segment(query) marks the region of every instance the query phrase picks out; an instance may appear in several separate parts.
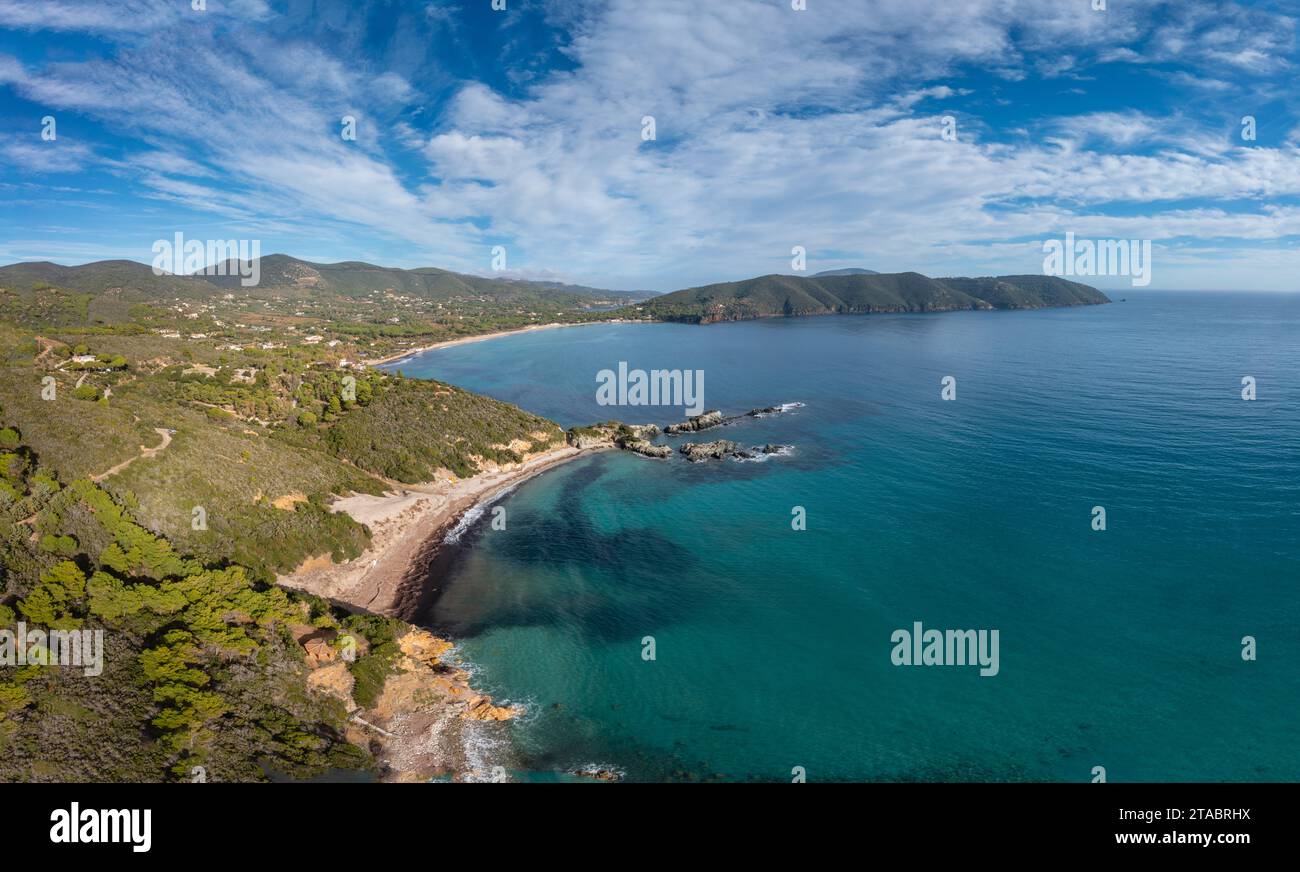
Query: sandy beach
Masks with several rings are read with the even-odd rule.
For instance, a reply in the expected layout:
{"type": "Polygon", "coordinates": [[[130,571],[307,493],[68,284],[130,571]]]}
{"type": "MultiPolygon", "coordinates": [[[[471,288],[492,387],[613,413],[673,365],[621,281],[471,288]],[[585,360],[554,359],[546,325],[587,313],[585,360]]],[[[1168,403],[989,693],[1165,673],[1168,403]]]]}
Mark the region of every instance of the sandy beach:
{"type": "Polygon", "coordinates": [[[592,324],[639,323],[625,319],[611,319],[609,320],[578,322],[556,322],[547,324],[533,325],[515,329],[457,338],[414,348],[375,359],[362,361],[362,365],[379,366],[401,360],[425,352],[443,348],[484,341],[508,336],[558,328],[586,326],[592,324]]]}
{"type": "MultiPolygon", "coordinates": [[[[371,750],[381,765],[381,780],[424,782],[438,775],[468,781],[497,780],[505,762],[513,759],[514,749],[505,723],[523,712],[518,706],[500,706],[471,686],[469,673],[442,658],[453,650],[453,643],[412,626],[400,640],[402,654],[395,672],[386,678],[381,696],[369,710],[360,710],[352,695],[354,677],[346,662],[314,664],[309,684],[340,699],[351,714],[348,740],[371,750]]],[[[427,590],[429,567],[450,531],[476,506],[519,483],[556,466],[598,450],[561,445],[524,455],[522,462],[498,465],[489,462],[477,476],[459,479],[450,474],[419,485],[397,485],[382,495],[356,494],[336,499],[330,510],[346,513],[372,530],[371,546],[355,560],[335,564],[328,553],[316,556],[277,580],[281,585],[330,599],[346,607],[411,621],[427,590]]]]}
{"type": "Polygon", "coordinates": [[[490,465],[472,478],[457,479],[453,476],[422,484],[402,486],[382,495],[357,494],[335,500],[330,510],[345,512],[371,529],[372,545],[355,560],[335,564],[327,553],[310,559],[289,574],[279,576],[278,583],[366,611],[407,619],[420,592],[427,566],[446,535],[472,507],[505,489],[558,465],[595,451],[563,445],[526,456],[521,464],[490,465]]]}
{"type": "MultiPolygon", "coordinates": [[[[429,590],[429,568],[448,535],[472,510],[507,489],[556,466],[606,448],[581,448],[558,444],[524,456],[520,463],[484,463],[479,474],[463,479],[441,470],[436,480],[413,485],[391,482],[392,488],[381,495],[355,494],[334,499],[330,511],[345,513],[371,530],[371,546],[354,560],[335,564],[328,553],[315,556],[276,580],[281,585],[329,599],[348,608],[412,621],[429,590]]],[[[348,739],[377,753],[385,781],[424,781],[441,774],[457,780],[496,780],[503,764],[515,753],[505,723],[522,712],[518,707],[501,707],[471,687],[468,673],[439,659],[453,648],[452,643],[414,627],[400,640],[403,653],[397,672],[386,679],[383,694],[371,710],[358,711],[351,696],[352,677],[346,663],[329,664],[312,673],[315,685],[341,699],[353,715],[348,739]]],[[[423,351],[539,330],[578,325],[555,323],[456,339],[366,362],[372,366],[409,357],[423,351]]]]}

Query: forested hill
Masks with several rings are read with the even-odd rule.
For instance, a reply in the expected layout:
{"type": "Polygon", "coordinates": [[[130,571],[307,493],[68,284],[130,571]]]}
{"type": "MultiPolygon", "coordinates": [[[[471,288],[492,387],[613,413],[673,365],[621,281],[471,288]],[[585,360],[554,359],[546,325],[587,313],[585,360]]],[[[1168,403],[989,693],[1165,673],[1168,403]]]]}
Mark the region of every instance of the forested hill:
{"type": "Polygon", "coordinates": [[[609,318],[610,311],[648,297],[647,292],[612,291],[570,284],[458,273],[436,268],[400,269],[353,261],[324,264],[277,254],[256,259],[254,271],[247,262],[226,261],[222,266],[187,275],[155,274],[150,264],[127,260],[100,261],[71,267],[48,262],[25,262],[0,267],[0,321],[35,330],[78,328],[173,332],[245,341],[254,333],[271,332],[278,339],[315,335],[325,342],[340,340],[340,358],[378,358],[413,347],[471,335],[558,322],[575,323],[609,318]]]}
{"type": "Polygon", "coordinates": [[[130,260],[107,260],[69,267],[49,262],[23,262],[0,267],[0,286],[18,294],[53,288],[95,296],[112,292],[123,293],[135,302],[149,302],[178,297],[196,299],[221,296],[227,293],[255,295],[273,292],[356,297],[386,292],[411,295],[419,298],[445,300],[470,296],[501,301],[532,298],[579,305],[601,302],[626,302],[646,295],[551,282],[469,275],[431,267],[408,269],[379,266],[363,262],[315,263],[279,253],[257,259],[258,282],[255,290],[244,286],[237,261],[229,261],[192,275],[155,274],[150,265],[130,260]]]}
{"type": "Polygon", "coordinates": [[[892,274],[823,275],[810,277],[773,274],[736,282],[721,283],[678,291],[651,299],[638,307],[642,315],[661,320],[708,323],[766,317],[897,312],[928,312],[989,309],[1018,309],[1101,304],[1111,301],[1096,288],[1055,277],[1039,275],[933,279],[915,272],[892,274]]]}
{"type": "MultiPolygon", "coordinates": [[[[561,283],[497,277],[484,277],[431,267],[403,269],[353,261],[324,264],[311,262],[281,254],[273,254],[259,259],[260,284],[269,288],[289,288],[350,296],[389,291],[431,299],[448,299],[473,295],[500,301],[533,297],[577,305],[590,304],[593,299],[608,302],[639,298],[645,295],[561,283]]],[[[205,271],[202,278],[217,286],[232,290],[242,287],[237,262],[228,262],[220,267],[205,271]]]]}

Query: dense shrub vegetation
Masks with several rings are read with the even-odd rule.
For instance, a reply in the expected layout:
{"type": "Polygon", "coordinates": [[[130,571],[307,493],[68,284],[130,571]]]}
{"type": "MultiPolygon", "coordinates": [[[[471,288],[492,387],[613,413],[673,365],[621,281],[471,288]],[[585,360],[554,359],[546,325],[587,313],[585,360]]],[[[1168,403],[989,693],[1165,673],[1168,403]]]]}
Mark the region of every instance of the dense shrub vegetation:
{"type": "Polygon", "coordinates": [[[365,400],[343,414],[326,406],[324,427],[308,428],[293,441],[333,453],[361,468],[398,481],[410,483],[432,480],[439,470],[448,470],[459,476],[470,476],[479,471],[484,460],[498,463],[519,462],[525,453],[563,442],[563,431],[554,423],[512,406],[435,381],[386,377],[367,392],[365,400]]]}
{"type": "Polygon", "coordinates": [[[176,553],[169,542],[149,532],[106,492],[85,479],[62,486],[27,446],[17,447],[27,462],[4,470],[10,496],[0,501],[0,556],[4,585],[0,598],[0,626],[13,629],[20,620],[32,628],[102,631],[104,672],[96,676],[76,667],[8,666],[0,674],[0,781],[191,779],[199,769],[211,780],[259,780],[268,768],[307,776],[333,766],[367,766],[366,754],[343,740],[344,713],[339,702],[305,693],[302,651],[286,636],[286,626],[312,618],[312,605],[277,588],[256,582],[242,565],[209,566],[176,553]]]}
{"type": "Polygon", "coordinates": [[[77,668],[0,667],[0,781],[105,781],[190,780],[200,770],[208,780],[259,780],[272,770],[302,777],[333,767],[368,767],[369,755],[345,741],[346,713],[337,698],[308,692],[303,651],[290,634],[291,624],[347,629],[367,642],[350,669],[355,702],[373,704],[398,660],[395,620],[344,615],[327,603],[274,587],[275,577],[312,558],[353,559],[370,544],[370,530],[329,506],[336,495],[372,493],[450,473],[461,477],[563,443],[563,432],[551,421],[444,384],[402,378],[359,365],[361,361],[424,342],[532,324],[603,317],[585,289],[467,277],[436,270],[393,271],[356,263],[320,268],[311,290],[296,287],[286,278],[317,267],[267,257],[262,288],[242,289],[191,277],[153,276],[147,266],[121,261],[74,267],[21,263],[0,269],[0,627],[102,631],[104,672],[94,677],[77,668]]]}

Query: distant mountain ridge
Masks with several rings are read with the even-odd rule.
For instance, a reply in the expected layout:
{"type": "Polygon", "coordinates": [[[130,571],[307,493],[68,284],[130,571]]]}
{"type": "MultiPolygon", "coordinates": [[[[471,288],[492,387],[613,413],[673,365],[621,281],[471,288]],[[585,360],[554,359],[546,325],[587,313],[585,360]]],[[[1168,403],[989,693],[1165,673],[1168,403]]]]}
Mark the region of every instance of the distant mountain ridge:
{"type": "Polygon", "coordinates": [[[644,314],[661,320],[703,323],[768,317],[899,312],[930,312],[989,309],[1021,309],[1104,304],[1111,300],[1093,287],[1055,277],[1038,275],[933,279],[915,272],[893,274],[859,273],[805,277],[776,274],[682,290],[653,298],[639,307],[644,314]]]}
{"type": "Polygon", "coordinates": [[[245,288],[235,260],[194,275],[155,275],[150,265],[128,260],[101,261],[77,266],[63,266],[48,262],[27,262],[0,267],[0,311],[66,312],[65,324],[81,320],[112,324],[127,319],[138,304],[155,304],[176,299],[202,302],[227,297],[278,300],[280,306],[306,305],[297,301],[356,301],[354,305],[371,305],[388,294],[422,300],[427,308],[457,299],[493,311],[527,312],[532,306],[544,306],[560,317],[607,310],[622,316],[699,323],[768,317],[889,312],[930,312],[977,309],[1018,309],[1102,304],[1110,300],[1096,288],[1056,277],[1037,275],[934,279],[915,272],[883,274],[859,268],[829,271],[809,277],[777,274],[686,289],[649,298],[642,292],[611,291],[555,282],[475,276],[436,268],[400,269],[355,261],[321,264],[275,253],[258,259],[259,283],[245,288]]]}
{"type": "Polygon", "coordinates": [[[827,270],[813,274],[813,278],[853,275],[880,275],[880,272],[863,268],[842,268],[844,269],[827,270]]]}
{"type": "MultiPolygon", "coordinates": [[[[554,282],[508,278],[488,278],[431,267],[408,269],[380,266],[360,261],[347,261],[325,264],[306,261],[281,254],[272,254],[260,259],[260,285],[264,287],[318,289],[348,295],[384,290],[436,298],[477,294],[509,298],[522,293],[543,294],[549,292],[614,299],[639,298],[645,295],[554,282]]],[[[206,269],[202,275],[209,283],[228,289],[240,288],[241,280],[236,262],[229,261],[219,269],[206,269]]]]}
{"type": "Polygon", "coordinates": [[[404,269],[351,261],[328,264],[310,262],[279,253],[259,258],[259,282],[256,288],[244,288],[235,260],[191,275],[155,275],[151,266],[131,260],[106,260],[75,266],[64,266],[48,262],[26,262],[0,267],[0,286],[18,293],[38,283],[94,295],[112,290],[121,292],[134,301],[144,302],[161,295],[200,299],[227,293],[305,292],[320,291],[347,296],[364,296],[370,293],[387,291],[436,299],[464,296],[483,296],[503,300],[531,296],[549,298],[591,298],[612,302],[627,302],[643,298],[645,294],[542,281],[507,278],[488,278],[433,268],[404,269]]]}

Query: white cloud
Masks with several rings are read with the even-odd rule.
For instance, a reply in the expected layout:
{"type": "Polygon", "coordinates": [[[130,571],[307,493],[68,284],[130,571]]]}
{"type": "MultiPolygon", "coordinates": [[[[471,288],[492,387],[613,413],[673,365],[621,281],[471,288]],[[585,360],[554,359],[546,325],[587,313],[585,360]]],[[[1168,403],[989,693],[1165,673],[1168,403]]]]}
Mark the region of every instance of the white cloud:
{"type": "MultiPolygon", "coordinates": [[[[838,9],[834,15],[791,17],[772,4],[663,2],[648,13],[636,2],[614,2],[580,28],[570,52],[579,67],[533,88],[527,98],[510,101],[477,84],[465,86],[426,152],[440,183],[426,189],[444,215],[490,215],[493,231],[522,240],[529,255],[550,266],[575,266],[628,284],[651,272],[668,288],[677,283],[752,274],[785,261],[794,243],[817,251],[856,251],[868,265],[903,269],[933,261],[956,246],[1018,238],[1056,228],[1123,228],[1146,238],[1189,225],[1161,214],[1161,205],[1196,198],[1251,199],[1300,194],[1300,157],[1294,149],[1236,148],[1180,117],[1159,117],[1134,111],[1092,113],[1055,118],[1032,140],[1012,146],[978,139],[979,130],[964,129],[958,143],[939,139],[939,118],[911,114],[923,99],[947,100],[955,91],[943,84],[897,93],[899,84],[949,71],[961,59],[1013,63],[1024,46],[1057,44],[1112,51],[1115,38],[1142,36],[1140,26],[1118,15],[1105,20],[1062,10],[1060,4],[1034,2],[942,4],[952,25],[937,33],[928,26],[940,5],[920,0],[903,6],[838,9]],[[1140,204],[1145,215],[1117,220],[1095,214],[1107,205],[1140,204]],[[655,116],[659,142],[639,142],[641,115],[655,116]],[[1024,32],[1019,49],[1009,36],[1013,25],[1024,32]],[[1159,153],[1124,153],[1138,146],[1154,146],[1159,153]]],[[[1208,231],[1251,235],[1251,226],[1279,230],[1276,219],[1258,210],[1196,221],[1208,231]]],[[[1207,51],[1192,36],[1168,53],[1207,51]]]]}
{"type": "Polygon", "coordinates": [[[71,173],[81,171],[92,159],[91,152],[85,145],[71,142],[65,138],[46,141],[40,138],[38,128],[33,126],[34,134],[23,138],[10,136],[0,141],[0,151],[6,162],[17,166],[30,173],[71,173]]]}
{"type": "MultiPolygon", "coordinates": [[[[1188,14],[1163,0],[1132,0],[1102,13],[1056,0],[928,0],[791,10],[783,3],[613,0],[602,4],[565,4],[552,14],[572,30],[564,50],[575,69],[553,72],[510,97],[474,80],[460,85],[430,131],[411,122],[425,99],[408,77],[304,41],[272,38],[252,28],[216,47],[199,31],[169,30],[107,59],[28,70],[0,55],[0,76],[31,101],[87,114],[146,143],[148,150],[105,166],[165,200],[241,222],[355,246],[398,239],[405,261],[472,269],[494,241],[509,242],[513,267],[591,284],[662,289],[785,268],[792,244],[806,245],[814,264],[828,252],[849,252],[871,268],[944,272],[984,263],[1023,273],[1042,261],[1027,240],[1068,230],[1102,236],[1260,240],[1297,232],[1295,213],[1269,204],[1272,198],[1300,195],[1300,154],[1294,145],[1246,148],[1183,117],[1127,108],[1080,112],[1065,94],[1047,118],[1022,121],[1023,136],[988,128],[975,109],[1005,98],[964,87],[963,68],[974,64],[1010,83],[1030,77],[1079,76],[1094,63],[1179,63],[1180,70],[1152,72],[1209,95],[1225,90],[1219,76],[1267,74],[1284,68],[1291,20],[1207,3],[1188,14]],[[339,117],[350,112],[362,119],[356,144],[339,139],[339,117]],[[939,116],[951,111],[961,120],[958,142],[941,140],[939,116]],[[1186,209],[1186,200],[1238,202],[1233,208],[1186,209]],[[640,140],[644,115],[655,117],[658,141],[640,140]],[[423,175],[406,161],[416,153],[427,161],[423,175]],[[1120,219],[1103,214],[1114,205],[1126,206],[1120,219]],[[373,234],[359,242],[349,227],[373,234]]],[[[57,2],[50,26],[107,29],[95,8],[57,2]]],[[[447,33],[464,27],[445,4],[424,10],[447,33]]],[[[0,0],[0,23],[24,26],[11,0],[0,0]]],[[[40,156],[20,150],[32,170],[40,156]]],[[[251,4],[248,16],[271,14],[251,4]]]]}
{"type": "Polygon", "coordinates": [[[20,82],[26,77],[26,73],[20,61],[13,57],[8,55],[0,54],[0,85],[16,83],[20,82]]]}

